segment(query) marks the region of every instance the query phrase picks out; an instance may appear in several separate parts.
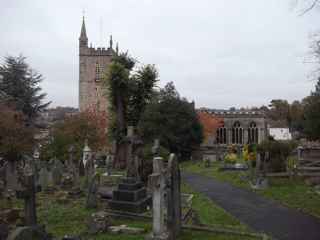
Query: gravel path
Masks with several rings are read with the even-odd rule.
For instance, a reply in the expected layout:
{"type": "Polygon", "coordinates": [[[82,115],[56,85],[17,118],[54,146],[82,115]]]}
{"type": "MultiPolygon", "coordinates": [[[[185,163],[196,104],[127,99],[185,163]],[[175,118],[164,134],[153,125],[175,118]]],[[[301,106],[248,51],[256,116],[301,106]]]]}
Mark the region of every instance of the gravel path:
{"type": "Polygon", "coordinates": [[[196,174],[184,173],[182,175],[184,181],[196,190],[204,194],[242,222],[258,232],[263,232],[276,239],[281,240],[320,240],[320,219],[303,213],[299,211],[285,207],[271,200],[262,197],[248,190],[237,188],[227,183],[218,181],[214,179],[196,174]]]}

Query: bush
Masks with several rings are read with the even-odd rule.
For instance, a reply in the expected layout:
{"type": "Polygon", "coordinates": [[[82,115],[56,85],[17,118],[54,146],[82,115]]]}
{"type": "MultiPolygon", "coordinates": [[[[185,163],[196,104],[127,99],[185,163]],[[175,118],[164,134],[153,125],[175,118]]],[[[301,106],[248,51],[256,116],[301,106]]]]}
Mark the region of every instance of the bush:
{"type": "Polygon", "coordinates": [[[224,158],[225,163],[234,164],[237,162],[237,155],[234,153],[228,153],[227,155],[226,153],[225,160],[224,158]]]}
{"type": "Polygon", "coordinates": [[[287,167],[287,159],[292,151],[297,147],[297,146],[296,142],[292,141],[286,141],[266,140],[268,141],[264,141],[258,145],[257,149],[259,153],[265,156],[268,152],[269,154],[269,159],[265,159],[267,160],[269,164],[269,169],[267,170],[274,172],[279,172],[286,171],[287,167]]]}
{"type": "MultiPolygon", "coordinates": [[[[142,167],[142,171],[141,180],[145,183],[147,183],[149,174],[150,175],[153,171],[153,161],[152,144],[148,144],[143,148],[142,167]]],[[[165,148],[161,146],[160,145],[159,152],[159,156],[163,158],[164,162],[165,160],[166,162],[169,157],[169,151],[165,148]]]]}

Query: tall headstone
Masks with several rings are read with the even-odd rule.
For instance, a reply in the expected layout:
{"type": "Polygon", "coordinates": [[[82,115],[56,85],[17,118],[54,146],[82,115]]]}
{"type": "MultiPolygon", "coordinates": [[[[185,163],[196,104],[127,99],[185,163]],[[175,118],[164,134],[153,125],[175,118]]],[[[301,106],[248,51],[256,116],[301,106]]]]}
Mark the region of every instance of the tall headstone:
{"type": "Polygon", "coordinates": [[[57,186],[61,184],[62,177],[63,173],[63,164],[59,161],[61,160],[55,159],[54,164],[52,170],[52,172],[53,184],[57,186]]]}
{"type": "Polygon", "coordinates": [[[28,226],[33,226],[37,224],[36,205],[36,192],[40,190],[36,187],[35,182],[34,175],[30,167],[26,166],[24,170],[24,174],[22,177],[22,184],[23,188],[22,190],[18,190],[16,191],[18,199],[24,199],[25,204],[24,205],[24,209],[25,215],[24,213],[25,219],[25,224],[28,226]]]}
{"type": "Polygon", "coordinates": [[[159,139],[155,139],[154,142],[154,144],[152,148],[152,152],[155,157],[158,156],[160,147],[160,140],[159,139]]]}
{"type": "Polygon", "coordinates": [[[18,175],[16,165],[16,163],[10,161],[5,163],[6,173],[5,172],[6,180],[6,189],[9,190],[15,190],[17,189],[19,185],[18,180],[18,175]]]}
{"type": "Polygon", "coordinates": [[[45,190],[46,190],[49,184],[48,173],[47,166],[46,165],[42,166],[42,167],[39,172],[39,183],[42,189],[45,190]]]}
{"type": "Polygon", "coordinates": [[[165,208],[166,208],[164,199],[165,189],[165,177],[163,165],[163,159],[160,157],[155,157],[153,160],[153,173],[149,177],[149,186],[152,191],[152,212],[153,216],[152,233],[146,239],[159,240],[166,240],[169,236],[165,224],[165,208]]]}
{"type": "Polygon", "coordinates": [[[75,155],[76,151],[75,147],[72,145],[71,145],[68,150],[69,154],[69,161],[68,166],[70,170],[73,177],[73,183],[75,187],[78,187],[80,183],[79,168],[75,159],[75,155]]]}
{"type": "Polygon", "coordinates": [[[174,154],[170,154],[167,170],[167,182],[168,180],[167,187],[167,205],[168,203],[167,212],[167,228],[169,233],[170,239],[177,239],[180,233],[181,229],[181,198],[180,181],[181,181],[179,164],[177,159],[174,154]]]}
{"type": "Polygon", "coordinates": [[[141,139],[138,136],[134,135],[134,128],[130,126],[128,127],[127,144],[127,177],[136,179],[138,181],[142,180],[141,179],[140,168],[142,164],[140,159],[141,157],[141,151],[143,143],[141,139]]]}
{"type": "Polygon", "coordinates": [[[87,208],[96,208],[98,203],[97,194],[99,186],[100,180],[99,176],[96,173],[91,180],[89,185],[87,198],[86,205],[87,208]]]}

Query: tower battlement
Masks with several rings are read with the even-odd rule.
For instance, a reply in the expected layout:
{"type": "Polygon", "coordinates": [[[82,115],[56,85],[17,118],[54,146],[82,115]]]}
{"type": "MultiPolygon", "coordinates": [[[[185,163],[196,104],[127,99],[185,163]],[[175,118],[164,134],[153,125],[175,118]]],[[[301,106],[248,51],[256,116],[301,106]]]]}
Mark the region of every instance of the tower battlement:
{"type": "Polygon", "coordinates": [[[108,47],[109,48],[101,47],[96,47],[98,48],[91,47],[87,47],[89,48],[85,48],[81,49],[80,54],[81,55],[99,56],[112,56],[116,53],[115,52],[112,48],[108,47]]]}

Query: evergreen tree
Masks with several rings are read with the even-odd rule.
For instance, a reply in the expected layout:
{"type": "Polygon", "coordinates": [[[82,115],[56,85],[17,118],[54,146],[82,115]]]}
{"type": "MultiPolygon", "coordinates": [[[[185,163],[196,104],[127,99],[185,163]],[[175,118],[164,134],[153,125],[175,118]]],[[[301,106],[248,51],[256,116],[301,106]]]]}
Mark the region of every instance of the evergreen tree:
{"type": "Polygon", "coordinates": [[[202,141],[203,137],[203,130],[193,103],[188,102],[186,99],[180,97],[172,82],[166,85],[160,92],[157,97],[151,103],[147,105],[146,109],[142,115],[139,126],[139,130],[146,142],[152,142],[155,138],[159,138],[162,146],[168,149],[169,151],[177,154],[183,158],[188,158],[194,148],[198,147],[202,141]]]}
{"type": "Polygon", "coordinates": [[[304,123],[304,131],[307,137],[312,140],[319,140],[320,138],[320,79],[319,79],[315,87],[315,91],[310,93],[312,94],[311,95],[303,100],[305,106],[304,115],[305,120],[304,123]]]}
{"type": "Polygon", "coordinates": [[[47,94],[41,93],[42,89],[39,85],[43,79],[42,75],[33,70],[29,66],[25,61],[25,57],[22,56],[16,57],[9,56],[5,58],[4,63],[0,67],[0,73],[1,77],[0,86],[0,91],[8,97],[17,110],[22,112],[26,116],[28,121],[31,121],[50,104],[50,102],[42,103],[47,94]]]}

